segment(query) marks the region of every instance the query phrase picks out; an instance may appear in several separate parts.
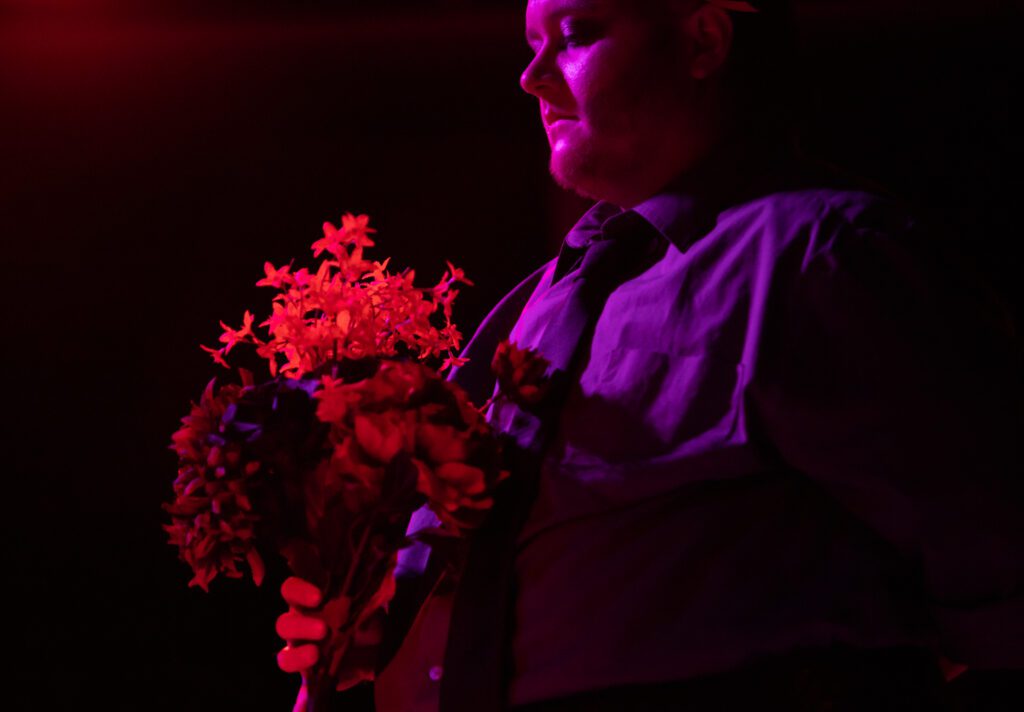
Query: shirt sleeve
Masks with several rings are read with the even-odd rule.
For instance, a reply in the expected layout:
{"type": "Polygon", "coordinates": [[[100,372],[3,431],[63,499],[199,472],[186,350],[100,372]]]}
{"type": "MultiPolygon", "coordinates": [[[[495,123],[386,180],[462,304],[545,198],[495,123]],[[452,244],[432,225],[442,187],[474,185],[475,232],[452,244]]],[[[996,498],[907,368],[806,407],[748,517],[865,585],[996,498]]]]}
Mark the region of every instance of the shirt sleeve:
{"type": "Polygon", "coordinates": [[[896,547],[918,570],[943,651],[949,658],[979,668],[1024,669],[1024,488],[1022,484],[1022,396],[1019,342],[978,281],[943,257],[937,241],[908,221],[900,231],[827,220],[815,226],[809,240],[779,262],[749,400],[768,444],[792,467],[818,482],[841,504],[896,547]]]}

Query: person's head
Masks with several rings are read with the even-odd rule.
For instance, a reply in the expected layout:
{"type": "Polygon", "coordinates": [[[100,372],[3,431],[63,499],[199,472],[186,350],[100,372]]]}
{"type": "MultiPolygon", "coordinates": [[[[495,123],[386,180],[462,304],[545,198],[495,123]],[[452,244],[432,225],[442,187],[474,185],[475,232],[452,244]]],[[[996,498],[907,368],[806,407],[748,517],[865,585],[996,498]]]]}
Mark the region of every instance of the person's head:
{"type": "Polygon", "coordinates": [[[529,0],[526,11],[526,39],[535,55],[520,78],[523,89],[537,97],[551,149],[551,172],[558,183],[583,195],[629,208],[646,199],[701,160],[748,109],[757,66],[742,50],[762,45],[754,40],[766,34],[762,13],[752,14],[748,33],[742,21],[717,0],[529,0]]]}

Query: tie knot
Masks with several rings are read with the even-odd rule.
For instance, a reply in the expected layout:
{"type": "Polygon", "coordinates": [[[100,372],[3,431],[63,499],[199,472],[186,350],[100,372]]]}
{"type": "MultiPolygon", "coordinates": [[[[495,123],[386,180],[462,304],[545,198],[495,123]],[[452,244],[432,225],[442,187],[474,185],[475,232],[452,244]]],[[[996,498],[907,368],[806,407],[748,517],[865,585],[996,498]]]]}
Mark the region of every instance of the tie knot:
{"type": "Polygon", "coordinates": [[[597,283],[609,290],[617,283],[627,279],[652,256],[658,245],[664,241],[658,231],[640,215],[632,211],[625,211],[605,221],[599,239],[594,240],[583,255],[577,277],[592,286],[597,283]]]}
{"type": "Polygon", "coordinates": [[[625,279],[631,270],[657,251],[657,247],[664,242],[660,232],[639,214],[631,210],[625,211],[606,204],[598,204],[580,220],[564,241],[558,258],[553,281],[556,282],[570,274],[573,280],[582,280],[590,283],[599,282],[615,276],[625,279]]]}
{"type": "Polygon", "coordinates": [[[596,240],[603,239],[603,232],[606,224],[625,213],[622,209],[609,203],[599,202],[590,208],[576,223],[566,236],[563,245],[573,249],[585,249],[596,240]]]}
{"type": "Polygon", "coordinates": [[[601,226],[601,238],[614,240],[619,239],[635,239],[651,238],[658,232],[649,221],[633,210],[626,210],[610,216],[605,219],[601,226]]]}

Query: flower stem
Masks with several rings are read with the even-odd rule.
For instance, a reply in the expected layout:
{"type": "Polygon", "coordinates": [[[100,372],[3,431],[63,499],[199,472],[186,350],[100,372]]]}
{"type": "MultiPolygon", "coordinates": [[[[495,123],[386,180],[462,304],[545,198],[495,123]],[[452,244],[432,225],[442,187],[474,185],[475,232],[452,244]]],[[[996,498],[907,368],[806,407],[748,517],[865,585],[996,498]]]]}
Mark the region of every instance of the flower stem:
{"type": "Polygon", "coordinates": [[[346,592],[351,584],[355,574],[356,569],[359,565],[359,561],[368,540],[371,529],[372,518],[365,526],[358,545],[356,549],[353,553],[352,562],[346,575],[346,577],[339,590],[339,595],[346,595],[346,592]]]}

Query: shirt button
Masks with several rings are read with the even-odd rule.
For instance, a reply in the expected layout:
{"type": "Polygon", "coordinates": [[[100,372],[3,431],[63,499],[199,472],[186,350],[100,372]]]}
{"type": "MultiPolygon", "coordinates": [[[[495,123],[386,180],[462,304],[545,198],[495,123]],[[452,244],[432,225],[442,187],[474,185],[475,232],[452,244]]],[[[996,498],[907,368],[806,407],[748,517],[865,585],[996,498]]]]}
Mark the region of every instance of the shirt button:
{"type": "Polygon", "coordinates": [[[438,681],[442,678],[443,672],[443,668],[440,666],[432,666],[429,670],[428,674],[429,678],[433,681],[438,681]]]}

